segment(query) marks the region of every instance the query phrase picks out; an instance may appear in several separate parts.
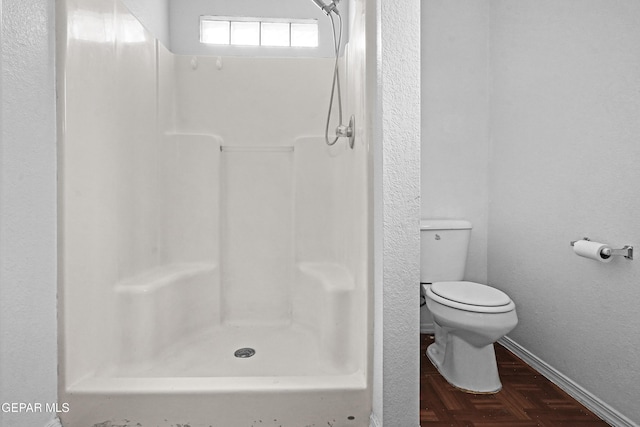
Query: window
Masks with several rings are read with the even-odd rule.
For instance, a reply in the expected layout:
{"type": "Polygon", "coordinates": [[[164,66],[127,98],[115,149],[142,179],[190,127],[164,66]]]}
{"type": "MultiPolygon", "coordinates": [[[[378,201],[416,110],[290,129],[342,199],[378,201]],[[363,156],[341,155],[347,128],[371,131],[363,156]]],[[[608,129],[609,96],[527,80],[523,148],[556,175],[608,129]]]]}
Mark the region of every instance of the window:
{"type": "Polygon", "coordinates": [[[316,19],[273,19],[213,16],[200,16],[200,42],[206,44],[221,45],[244,46],[291,47],[298,47],[311,48],[318,47],[318,24],[316,19]]]}
{"type": "Polygon", "coordinates": [[[231,21],[230,24],[230,44],[234,45],[255,46],[260,46],[260,22],[253,22],[231,21]]]}
{"type": "Polygon", "coordinates": [[[291,45],[290,40],[290,28],[291,24],[287,23],[265,22],[261,22],[261,45],[266,46],[276,46],[287,47],[291,45]]]}
{"type": "Polygon", "coordinates": [[[201,43],[228,45],[230,42],[230,21],[201,20],[201,43]]]}
{"type": "Polygon", "coordinates": [[[310,25],[306,23],[291,23],[291,46],[298,47],[318,47],[318,34],[317,21],[314,26],[310,25]]]}

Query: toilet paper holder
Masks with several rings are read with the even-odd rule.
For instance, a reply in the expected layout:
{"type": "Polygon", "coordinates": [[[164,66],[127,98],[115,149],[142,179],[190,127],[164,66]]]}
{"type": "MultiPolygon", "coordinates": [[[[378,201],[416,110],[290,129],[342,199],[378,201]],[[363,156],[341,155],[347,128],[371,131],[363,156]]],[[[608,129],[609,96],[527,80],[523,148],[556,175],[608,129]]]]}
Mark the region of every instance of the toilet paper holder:
{"type": "MultiPolygon", "coordinates": [[[[633,260],[633,246],[627,245],[620,249],[603,249],[601,253],[603,258],[608,258],[612,256],[623,256],[629,260],[633,260]]],[[[582,240],[590,241],[591,239],[585,236],[582,240]]],[[[573,247],[577,241],[571,241],[570,243],[573,247]]]]}

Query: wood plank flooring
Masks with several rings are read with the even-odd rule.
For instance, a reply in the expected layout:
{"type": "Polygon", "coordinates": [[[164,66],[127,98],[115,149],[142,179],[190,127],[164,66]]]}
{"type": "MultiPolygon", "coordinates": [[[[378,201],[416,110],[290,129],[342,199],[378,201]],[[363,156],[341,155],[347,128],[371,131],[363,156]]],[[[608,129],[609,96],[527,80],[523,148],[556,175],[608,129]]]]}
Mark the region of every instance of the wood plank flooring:
{"type": "Polygon", "coordinates": [[[495,345],[498,367],[503,387],[499,393],[490,395],[476,395],[463,392],[448,384],[431,363],[425,353],[427,346],[433,342],[433,335],[422,334],[421,340],[420,427],[531,427],[535,426],[548,427],[604,427],[609,426],[583,406],[499,344],[495,345]]]}

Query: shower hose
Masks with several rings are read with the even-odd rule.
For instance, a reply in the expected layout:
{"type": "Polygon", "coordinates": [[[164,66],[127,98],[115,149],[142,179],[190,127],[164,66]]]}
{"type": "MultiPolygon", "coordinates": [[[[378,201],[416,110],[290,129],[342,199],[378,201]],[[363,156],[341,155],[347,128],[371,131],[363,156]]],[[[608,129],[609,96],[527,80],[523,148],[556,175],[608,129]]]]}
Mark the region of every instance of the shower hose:
{"type": "Polygon", "coordinates": [[[341,127],[343,116],[342,109],[341,94],[339,70],[339,53],[341,44],[343,29],[343,25],[342,18],[337,9],[332,10],[338,18],[339,22],[339,32],[336,38],[336,30],[334,16],[330,12],[328,15],[331,21],[332,32],[333,36],[335,56],[334,69],[332,82],[332,86],[325,129],[325,140],[327,145],[332,146],[338,141],[339,137],[337,134],[333,140],[329,140],[329,128],[333,105],[334,95],[337,87],[338,104],[339,124],[341,127]]]}

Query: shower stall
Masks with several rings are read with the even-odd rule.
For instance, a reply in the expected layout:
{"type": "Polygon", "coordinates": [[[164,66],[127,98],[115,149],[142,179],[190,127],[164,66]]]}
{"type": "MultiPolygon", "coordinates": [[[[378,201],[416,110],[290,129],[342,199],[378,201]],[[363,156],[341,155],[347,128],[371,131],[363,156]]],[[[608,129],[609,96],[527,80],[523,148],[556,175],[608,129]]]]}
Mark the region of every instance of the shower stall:
{"type": "Polygon", "coordinates": [[[345,108],[357,125],[354,148],[343,138],[331,147],[325,143],[324,126],[334,64],[332,58],[264,58],[173,55],[117,0],[62,0],[57,3],[57,43],[59,147],[59,362],[59,399],[71,409],[60,415],[64,427],[156,426],[235,427],[368,426],[371,407],[371,162],[366,95],[365,1],[350,1],[349,42],[341,59],[345,108]]]}

